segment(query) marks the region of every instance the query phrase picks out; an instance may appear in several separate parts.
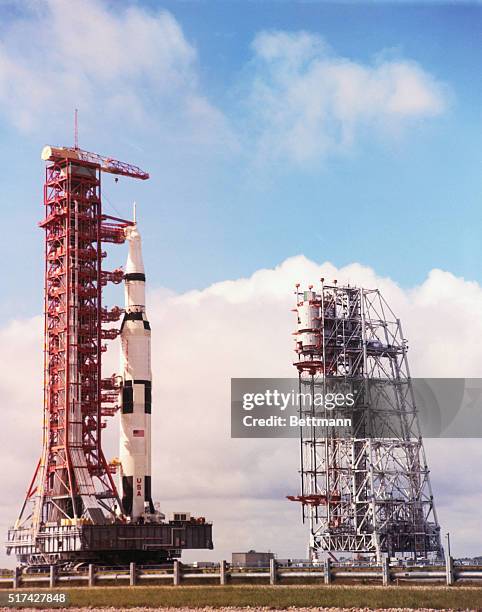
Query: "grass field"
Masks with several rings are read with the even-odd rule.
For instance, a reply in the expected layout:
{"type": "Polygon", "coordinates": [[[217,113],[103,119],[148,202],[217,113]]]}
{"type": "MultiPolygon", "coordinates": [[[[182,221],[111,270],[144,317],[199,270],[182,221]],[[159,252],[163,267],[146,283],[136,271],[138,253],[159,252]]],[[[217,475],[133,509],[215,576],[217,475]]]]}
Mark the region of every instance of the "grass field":
{"type": "Polygon", "coordinates": [[[301,607],[330,607],[397,608],[468,609],[473,610],[482,609],[482,587],[437,587],[417,586],[397,587],[359,586],[215,586],[146,587],[103,587],[68,589],[71,606],[128,608],[137,606],[142,607],[184,607],[266,606],[274,608],[301,607]]]}

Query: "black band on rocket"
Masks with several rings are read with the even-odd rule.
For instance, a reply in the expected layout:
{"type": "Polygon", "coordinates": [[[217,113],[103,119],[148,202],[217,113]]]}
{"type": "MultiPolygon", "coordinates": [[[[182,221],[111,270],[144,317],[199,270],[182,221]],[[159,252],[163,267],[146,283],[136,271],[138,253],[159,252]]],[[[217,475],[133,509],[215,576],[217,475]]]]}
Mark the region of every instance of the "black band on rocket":
{"type": "Polygon", "coordinates": [[[126,312],[124,315],[124,321],[133,320],[143,320],[143,313],[141,312],[126,312]]]}
{"type": "Polygon", "coordinates": [[[141,312],[125,312],[122,322],[120,331],[122,332],[124,326],[127,321],[143,321],[144,330],[145,329],[151,330],[150,325],[148,321],[144,319],[145,313],[141,312]]]}
{"type": "Polygon", "coordinates": [[[133,393],[133,387],[125,385],[122,389],[122,413],[124,414],[133,413],[134,408],[133,393]]]}
{"type": "Polygon", "coordinates": [[[134,393],[133,385],[144,385],[144,412],[151,415],[152,403],[152,382],[147,380],[136,379],[134,380],[126,380],[122,389],[122,414],[133,413],[134,409],[134,400],[133,391],[134,393]]]}
{"type": "Polygon", "coordinates": [[[122,504],[124,512],[129,515],[132,513],[133,497],[133,476],[122,476],[122,492],[123,490],[122,504]]]}
{"type": "Polygon", "coordinates": [[[151,488],[151,476],[149,476],[145,475],[145,501],[149,503],[149,511],[150,513],[154,513],[155,509],[152,501],[151,488]]]}
{"type": "Polygon", "coordinates": [[[128,273],[124,274],[124,280],[127,281],[146,281],[146,277],[144,273],[136,272],[132,273],[128,273]]]}

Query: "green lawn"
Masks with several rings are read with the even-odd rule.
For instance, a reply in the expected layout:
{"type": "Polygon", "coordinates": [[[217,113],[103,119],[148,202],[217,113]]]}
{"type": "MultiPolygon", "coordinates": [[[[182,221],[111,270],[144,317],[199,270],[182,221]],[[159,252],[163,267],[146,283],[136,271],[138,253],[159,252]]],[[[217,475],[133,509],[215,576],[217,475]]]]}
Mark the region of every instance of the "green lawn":
{"type": "Polygon", "coordinates": [[[128,607],[141,606],[150,607],[171,606],[175,607],[188,606],[266,606],[279,608],[311,606],[362,607],[381,608],[379,607],[482,609],[482,587],[423,587],[335,586],[298,586],[235,586],[125,587],[72,588],[67,590],[70,594],[70,604],[77,606],[99,606],[128,607]]]}

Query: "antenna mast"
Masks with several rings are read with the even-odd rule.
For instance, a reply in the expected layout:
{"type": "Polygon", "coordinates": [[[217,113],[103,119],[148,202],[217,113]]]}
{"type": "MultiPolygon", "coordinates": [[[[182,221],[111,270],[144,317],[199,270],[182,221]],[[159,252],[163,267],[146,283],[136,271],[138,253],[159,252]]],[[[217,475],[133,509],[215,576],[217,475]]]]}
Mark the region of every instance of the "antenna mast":
{"type": "Polygon", "coordinates": [[[79,148],[78,143],[78,110],[77,107],[74,111],[74,148],[77,150],[79,148]]]}

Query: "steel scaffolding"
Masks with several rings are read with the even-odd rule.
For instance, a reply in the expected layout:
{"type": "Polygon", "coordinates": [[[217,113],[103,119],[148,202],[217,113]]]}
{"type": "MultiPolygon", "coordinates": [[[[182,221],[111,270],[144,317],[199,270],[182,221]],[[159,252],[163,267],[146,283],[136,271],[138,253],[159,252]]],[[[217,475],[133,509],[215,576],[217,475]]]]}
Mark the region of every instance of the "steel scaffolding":
{"type": "Polygon", "coordinates": [[[179,557],[184,548],[212,548],[212,525],[203,518],[186,515],[180,520],[175,512],[173,519],[166,522],[164,514],[150,512],[133,521],[122,505],[113,478],[119,460],[107,462],[102,447],[102,431],[106,424],[105,418],[115,415],[121,404],[121,375],[102,378],[102,356],[107,347],[104,341],[116,339],[121,330],[113,326],[125,311],[119,307],[105,308],[102,304],[102,289],[109,282],[119,284],[128,278],[122,269],[103,270],[104,244],[122,244],[126,239],[126,229],[136,223],[102,214],[101,172],[145,180],[150,176],[138,167],[74,148],[46,146],[41,157],[48,162],[44,190],[45,219],[39,225],[45,230],[44,361],[43,441],[41,455],[15,525],[7,532],[7,554],[14,553],[21,565],[43,567],[50,565],[73,567],[86,562],[107,565],[123,565],[132,561],[152,563],[179,557]]]}
{"type": "Polygon", "coordinates": [[[106,347],[102,340],[113,339],[119,334],[117,329],[101,327],[104,322],[111,323],[119,319],[122,312],[119,308],[108,310],[102,307],[102,287],[109,282],[120,283],[123,279],[123,270],[102,271],[102,262],[106,254],[102,249],[102,242],[121,244],[125,241],[124,228],[131,223],[103,215],[101,208],[101,169],[97,163],[60,157],[52,160],[47,167],[44,189],[45,219],[39,224],[45,231],[44,388],[44,412],[42,453],[9,543],[19,542],[31,547],[31,561],[53,557],[44,551],[43,534],[46,526],[76,526],[84,523],[105,524],[122,508],[112,475],[113,470],[104,457],[100,435],[105,424],[101,418],[115,414],[118,390],[114,379],[102,379],[101,357],[106,347]]]}
{"type": "Polygon", "coordinates": [[[322,281],[319,291],[296,288],[297,329],[295,333],[300,394],[308,394],[313,400],[299,405],[300,416],[350,416],[352,423],[349,433],[335,427],[328,430],[313,426],[300,428],[301,494],[293,499],[302,503],[303,517],[310,525],[310,547],[313,557],[324,551],[332,554],[336,552],[371,553],[380,561],[384,554],[420,557],[441,555],[440,530],[437,519],[407,360],[407,342],[403,336],[401,325],[379,291],[347,286],[327,285],[322,281]],[[351,393],[355,401],[351,407],[344,406],[331,411],[316,406],[315,397],[332,392],[351,393]]]}

